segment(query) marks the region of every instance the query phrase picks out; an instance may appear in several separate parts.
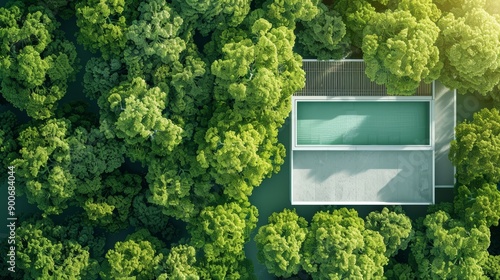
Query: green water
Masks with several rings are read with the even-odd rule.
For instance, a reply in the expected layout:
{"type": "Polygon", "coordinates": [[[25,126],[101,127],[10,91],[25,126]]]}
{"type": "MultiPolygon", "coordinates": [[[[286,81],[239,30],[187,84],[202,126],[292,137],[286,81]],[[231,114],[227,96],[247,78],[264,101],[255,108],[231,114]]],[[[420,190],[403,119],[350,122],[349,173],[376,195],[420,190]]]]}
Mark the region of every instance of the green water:
{"type": "Polygon", "coordinates": [[[323,102],[297,102],[297,139],[298,145],[429,145],[430,141],[429,102],[323,102]]]}

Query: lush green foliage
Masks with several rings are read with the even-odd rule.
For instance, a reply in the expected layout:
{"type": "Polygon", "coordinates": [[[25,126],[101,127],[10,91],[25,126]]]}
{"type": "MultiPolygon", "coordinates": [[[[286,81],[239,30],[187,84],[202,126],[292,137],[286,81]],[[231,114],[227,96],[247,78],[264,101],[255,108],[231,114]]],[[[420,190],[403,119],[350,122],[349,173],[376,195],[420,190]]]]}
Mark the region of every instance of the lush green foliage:
{"type": "Polygon", "coordinates": [[[126,6],[125,0],[86,0],[77,2],[76,11],[77,24],[79,28],[78,41],[93,52],[100,51],[106,59],[111,55],[118,55],[124,48],[126,39],[125,35],[127,28],[126,19],[124,13],[126,6]]]}
{"type": "Polygon", "coordinates": [[[243,248],[244,244],[249,240],[251,231],[255,228],[258,215],[257,209],[253,206],[232,202],[220,205],[207,207],[201,211],[199,216],[188,227],[192,237],[191,241],[192,245],[196,248],[202,249],[203,255],[202,265],[204,278],[225,279],[248,279],[248,273],[253,274],[251,271],[246,271],[245,256],[243,248]]]}
{"type": "Polygon", "coordinates": [[[14,160],[17,155],[16,153],[18,145],[15,140],[17,137],[16,133],[17,121],[16,116],[10,111],[6,111],[1,113],[0,114],[0,118],[2,121],[0,124],[0,157],[1,159],[0,164],[3,166],[9,166],[12,160],[14,160]]]}
{"type": "Polygon", "coordinates": [[[475,113],[472,121],[465,121],[456,126],[455,131],[455,139],[451,143],[450,151],[449,155],[450,159],[457,169],[457,178],[460,184],[467,185],[475,180],[484,181],[494,183],[500,182],[500,148],[499,144],[500,138],[500,112],[496,109],[483,109],[475,113]]]}
{"type": "Polygon", "coordinates": [[[196,280],[200,279],[199,275],[198,270],[195,265],[196,261],[196,251],[194,247],[186,245],[179,245],[172,248],[169,253],[166,259],[165,267],[167,272],[160,275],[157,279],[164,280],[168,279],[179,280],[196,280]]]}
{"type": "MultiPolygon", "coordinates": [[[[285,148],[278,140],[278,132],[291,112],[291,95],[304,86],[305,78],[300,54],[322,59],[348,57],[365,58],[368,77],[387,87],[390,94],[413,94],[419,83],[438,79],[462,93],[477,92],[499,99],[500,6],[496,0],[348,0],[328,1],[308,0],[185,0],[179,1],[139,0],[13,1],[0,9],[0,161],[3,166],[15,165],[17,191],[41,210],[41,217],[23,218],[17,232],[17,275],[5,274],[6,262],[0,262],[1,279],[70,279],[255,279],[252,263],[245,255],[245,246],[256,226],[258,211],[247,199],[265,178],[279,171],[285,156],[285,148]],[[83,87],[69,84],[79,71],[77,52],[71,35],[61,32],[76,22],[78,43],[93,53],[83,72],[83,87]],[[123,241],[108,239],[105,251],[105,237],[128,235],[123,241]],[[69,101],[86,97],[90,107],[69,101]],[[73,96],[64,96],[70,85],[73,96]]],[[[481,110],[473,119],[458,126],[449,156],[458,169],[455,201],[428,207],[429,215],[413,223],[399,208],[381,209],[362,218],[353,210],[343,209],[316,212],[310,224],[292,209],[272,214],[255,236],[259,260],[277,277],[311,277],[315,279],[470,279],[498,277],[498,252],[490,244],[490,231],[500,220],[499,155],[500,116],[497,109],[481,110]]]]}
{"type": "Polygon", "coordinates": [[[498,189],[497,184],[484,183],[477,186],[472,186],[468,187],[461,185],[458,189],[454,202],[454,208],[455,212],[468,227],[477,227],[481,225],[488,227],[497,226],[500,218],[500,192],[498,189]]]}
{"type": "Polygon", "coordinates": [[[386,250],[385,255],[388,257],[392,257],[396,255],[399,250],[405,250],[412,238],[414,233],[410,218],[403,213],[401,207],[396,208],[395,211],[391,211],[387,208],[384,207],[382,211],[380,212],[375,211],[370,213],[366,218],[366,222],[365,226],[366,228],[380,233],[384,239],[386,250]]]}
{"type": "Polygon", "coordinates": [[[350,40],[348,36],[346,36],[346,26],[342,20],[342,17],[334,10],[330,10],[325,4],[320,4],[318,14],[310,20],[302,23],[303,28],[298,31],[297,34],[298,41],[303,48],[306,56],[321,59],[340,59],[346,57],[350,50],[350,40]]]}
{"type": "MultiPolygon", "coordinates": [[[[37,123],[35,122],[21,132],[18,140],[21,147],[20,152],[20,157],[13,160],[12,164],[18,167],[18,173],[26,184],[26,188],[23,192],[27,195],[29,201],[36,204],[46,214],[59,214],[72,202],[84,196],[90,196],[100,200],[97,195],[104,191],[100,184],[100,175],[111,172],[119,167],[123,162],[123,148],[119,143],[106,139],[100,131],[94,128],[88,130],[82,126],[72,129],[70,120],[64,118],[53,119],[37,123]]],[[[92,216],[98,214],[94,212],[111,212],[115,206],[101,205],[101,210],[96,210],[97,205],[87,205],[88,214],[92,216]]],[[[100,215],[92,217],[95,221],[100,215]]],[[[120,185],[117,189],[124,190],[120,185]]],[[[87,202],[92,204],[92,200],[87,202]]]]}
{"type": "Polygon", "coordinates": [[[330,212],[321,211],[316,213],[311,222],[310,228],[303,246],[304,251],[303,256],[304,260],[303,267],[306,272],[310,273],[313,279],[345,279],[349,278],[368,279],[374,279],[381,278],[383,274],[383,267],[388,261],[387,257],[384,255],[386,250],[383,238],[379,233],[365,228],[364,220],[359,217],[354,209],[343,208],[330,212]]]}
{"type": "Polygon", "coordinates": [[[289,277],[297,273],[301,268],[302,259],[301,258],[301,247],[306,237],[308,222],[303,218],[298,216],[295,211],[286,209],[282,212],[278,213],[274,213],[269,217],[267,225],[260,227],[255,238],[257,245],[259,261],[266,265],[270,273],[280,277],[289,277]]]}
{"type": "Polygon", "coordinates": [[[462,7],[454,9],[447,13],[438,21],[438,25],[441,30],[437,44],[440,49],[440,59],[444,66],[439,79],[447,86],[453,88],[457,88],[461,93],[472,92],[479,92],[485,95],[493,89],[500,81],[500,57],[499,53],[500,45],[500,19],[490,14],[477,4],[473,4],[481,1],[466,1],[462,7]]]}
{"type": "Polygon", "coordinates": [[[490,233],[487,227],[482,225],[476,228],[471,228],[464,226],[463,221],[452,219],[448,213],[441,211],[428,215],[423,221],[424,230],[416,233],[415,243],[411,248],[412,255],[414,263],[417,268],[417,277],[421,279],[468,279],[473,278],[480,279],[483,274],[482,266],[488,258],[488,254],[487,249],[490,244],[490,233]]]}
{"type": "Polygon", "coordinates": [[[103,265],[100,275],[103,279],[154,279],[162,269],[162,263],[164,255],[161,248],[164,247],[161,241],[151,236],[147,230],[143,229],[128,236],[125,241],[115,243],[114,248],[106,252],[106,261],[103,265]]]}
{"type": "MultiPolygon", "coordinates": [[[[402,95],[413,95],[422,80],[429,83],[438,78],[442,65],[439,59],[439,51],[435,44],[439,34],[439,29],[428,15],[414,14],[405,5],[403,0],[396,9],[374,14],[364,30],[364,36],[362,48],[365,62],[367,76],[378,84],[384,84],[389,94],[402,95]]],[[[426,1],[430,5],[434,5],[430,1],[426,1]]]]}
{"type": "MultiPolygon", "coordinates": [[[[246,33],[239,32],[237,37],[231,37],[222,49],[223,56],[212,64],[211,69],[216,78],[214,91],[215,99],[218,105],[213,114],[204,138],[204,142],[200,143],[197,159],[202,167],[206,168],[217,184],[223,185],[225,195],[238,200],[246,200],[254,187],[259,185],[263,178],[279,170],[279,166],[283,163],[284,149],[282,144],[277,143],[277,130],[284,122],[290,111],[290,96],[304,85],[304,72],[301,68],[301,58],[292,52],[295,37],[292,30],[282,27],[274,28],[266,19],[258,19],[246,33]]],[[[229,36],[233,30],[221,33],[224,37],[229,36]]]]}
{"type": "Polygon", "coordinates": [[[17,250],[17,265],[23,270],[25,279],[48,279],[53,278],[60,279],[64,279],[69,275],[82,279],[95,279],[100,268],[98,262],[90,257],[89,246],[82,247],[81,243],[76,241],[76,236],[71,236],[74,238],[64,238],[70,233],[66,228],[59,226],[55,226],[51,219],[45,218],[46,219],[28,220],[23,222],[16,232],[18,242],[16,242],[17,250]]]}
{"type": "Polygon", "coordinates": [[[58,101],[65,95],[68,81],[73,79],[77,69],[76,46],[63,38],[63,34],[57,29],[60,25],[49,10],[39,6],[32,6],[27,8],[20,2],[16,2],[8,8],[0,7],[0,69],[1,91],[3,96],[16,107],[25,111],[31,117],[38,119],[46,119],[52,117],[58,101]]]}

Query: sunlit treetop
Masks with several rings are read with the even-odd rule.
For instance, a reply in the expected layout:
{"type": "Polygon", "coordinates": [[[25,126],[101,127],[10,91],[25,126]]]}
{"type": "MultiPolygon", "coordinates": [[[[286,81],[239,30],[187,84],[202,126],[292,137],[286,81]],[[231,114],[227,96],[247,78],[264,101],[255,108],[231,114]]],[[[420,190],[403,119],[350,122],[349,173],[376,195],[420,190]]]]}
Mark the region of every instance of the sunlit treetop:
{"type": "Polygon", "coordinates": [[[31,6],[27,8],[20,2],[13,2],[6,8],[0,8],[0,70],[1,90],[4,98],[18,108],[27,112],[30,117],[37,119],[45,119],[53,115],[57,105],[57,101],[61,99],[66,92],[68,81],[73,80],[78,69],[78,62],[75,46],[63,38],[63,33],[57,29],[61,26],[56,20],[51,11],[41,6],[31,6]]]}

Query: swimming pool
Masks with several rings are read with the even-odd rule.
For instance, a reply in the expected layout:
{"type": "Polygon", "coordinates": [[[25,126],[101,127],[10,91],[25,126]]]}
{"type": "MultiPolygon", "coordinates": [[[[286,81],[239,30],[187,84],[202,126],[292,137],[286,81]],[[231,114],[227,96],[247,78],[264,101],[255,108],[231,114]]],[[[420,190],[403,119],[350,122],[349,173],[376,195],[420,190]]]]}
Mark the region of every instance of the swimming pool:
{"type": "Polygon", "coordinates": [[[428,100],[401,101],[397,99],[387,100],[373,99],[375,100],[298,100],[296,106],[296,146],[305,146],[354,145],[431,145],[431,124],[430,120],[431,104],[428,100]]]}

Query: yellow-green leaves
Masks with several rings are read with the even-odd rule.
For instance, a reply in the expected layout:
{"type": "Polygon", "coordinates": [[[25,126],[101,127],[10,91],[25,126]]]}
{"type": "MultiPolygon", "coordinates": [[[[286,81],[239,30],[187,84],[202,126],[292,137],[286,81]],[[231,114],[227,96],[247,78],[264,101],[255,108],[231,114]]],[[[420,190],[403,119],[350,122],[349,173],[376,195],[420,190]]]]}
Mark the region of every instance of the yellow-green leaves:
{"type": "Polygon", "coordinates": [[[441,60],[444,64],[440,79],[445,85],[451,88],[457,88],[459,93],[478,92],[485,95],[493,89],[500,81],[500,23],[497,18],[489,14],[484,9],[475,7],[462,12],[447,13],[437,23],[441,30],[439,38],[437,43],[441,51],[441,60]]]}
{"type": "Polygon", "coordinates": [[[42,7],[37,7],[27,10],[18,2],[7,8],[0,8],[0,69],[1,90],[4,97],[16,107],[25,111],[31,117],[37,119],[46,119],[52,116],[59,100],[64,96],[68,81],[74,78],[77,68],[76,50],[73,44],[63,39],[60,33],[54,33],[59,24],[50,11],[42,7]]]}
{"type": "Polygon", "coordinates": [[[455,139],[451,143],[449,156],[451,161],[457,168],[457,178],[459,183],[466,185],[476,180],[483,180],[490,183],[496,183],[500,181],[500,112],[496,109],[483,109],[475,114],[471,122],[466,121],[458,125],[455,129],[455,139]]]}
{"type": "Polygon", "coordinates": [[[125,0],[86,0],[79,2],[76,6],[76,10],[77,24],[79,28],[78,41],[90,50],[94,52],[98,51],[102,52],[103,56],[108,59],[112,55],[118,55],[124,48],[126,39],[125,34],[127,27],[125,16],[123,14],[125,7],[125,0]]]}
{"type": "MultiPolygon", "coordinates": [[[[394,95],[413,95],[422,80],[429,83],[438,78],[442,64],[439,59],[439,50],[435,44],[440,30],[430,18],[418,18],[412,15],[411,10],[404,10],[399,8],[393,11],[389,9],[383,13],[377,13],[372,16],[372,20],[364,30],[364,36],[362,49],[364,53],[363,57],[366,64],[366,75],[378,84],[384,84],[387,88],[388,93],[394,95]]],[[[428,5],[435,5],[429,2],[428,5]]]]}
{"type": "Polygon", "coordinates": [[[266,265],[269,272],[279,277],[289,277],[297,273],[301,270],[302,256],[301,251],[302,245],[306,237],[308,222],[303,218],[298,216],[294,210],[285,209],[284,212],[274,213],[269,217],[267,225],[260,227],[255,238],[258,251],[257,256],[260,262],[266,265]]]}

